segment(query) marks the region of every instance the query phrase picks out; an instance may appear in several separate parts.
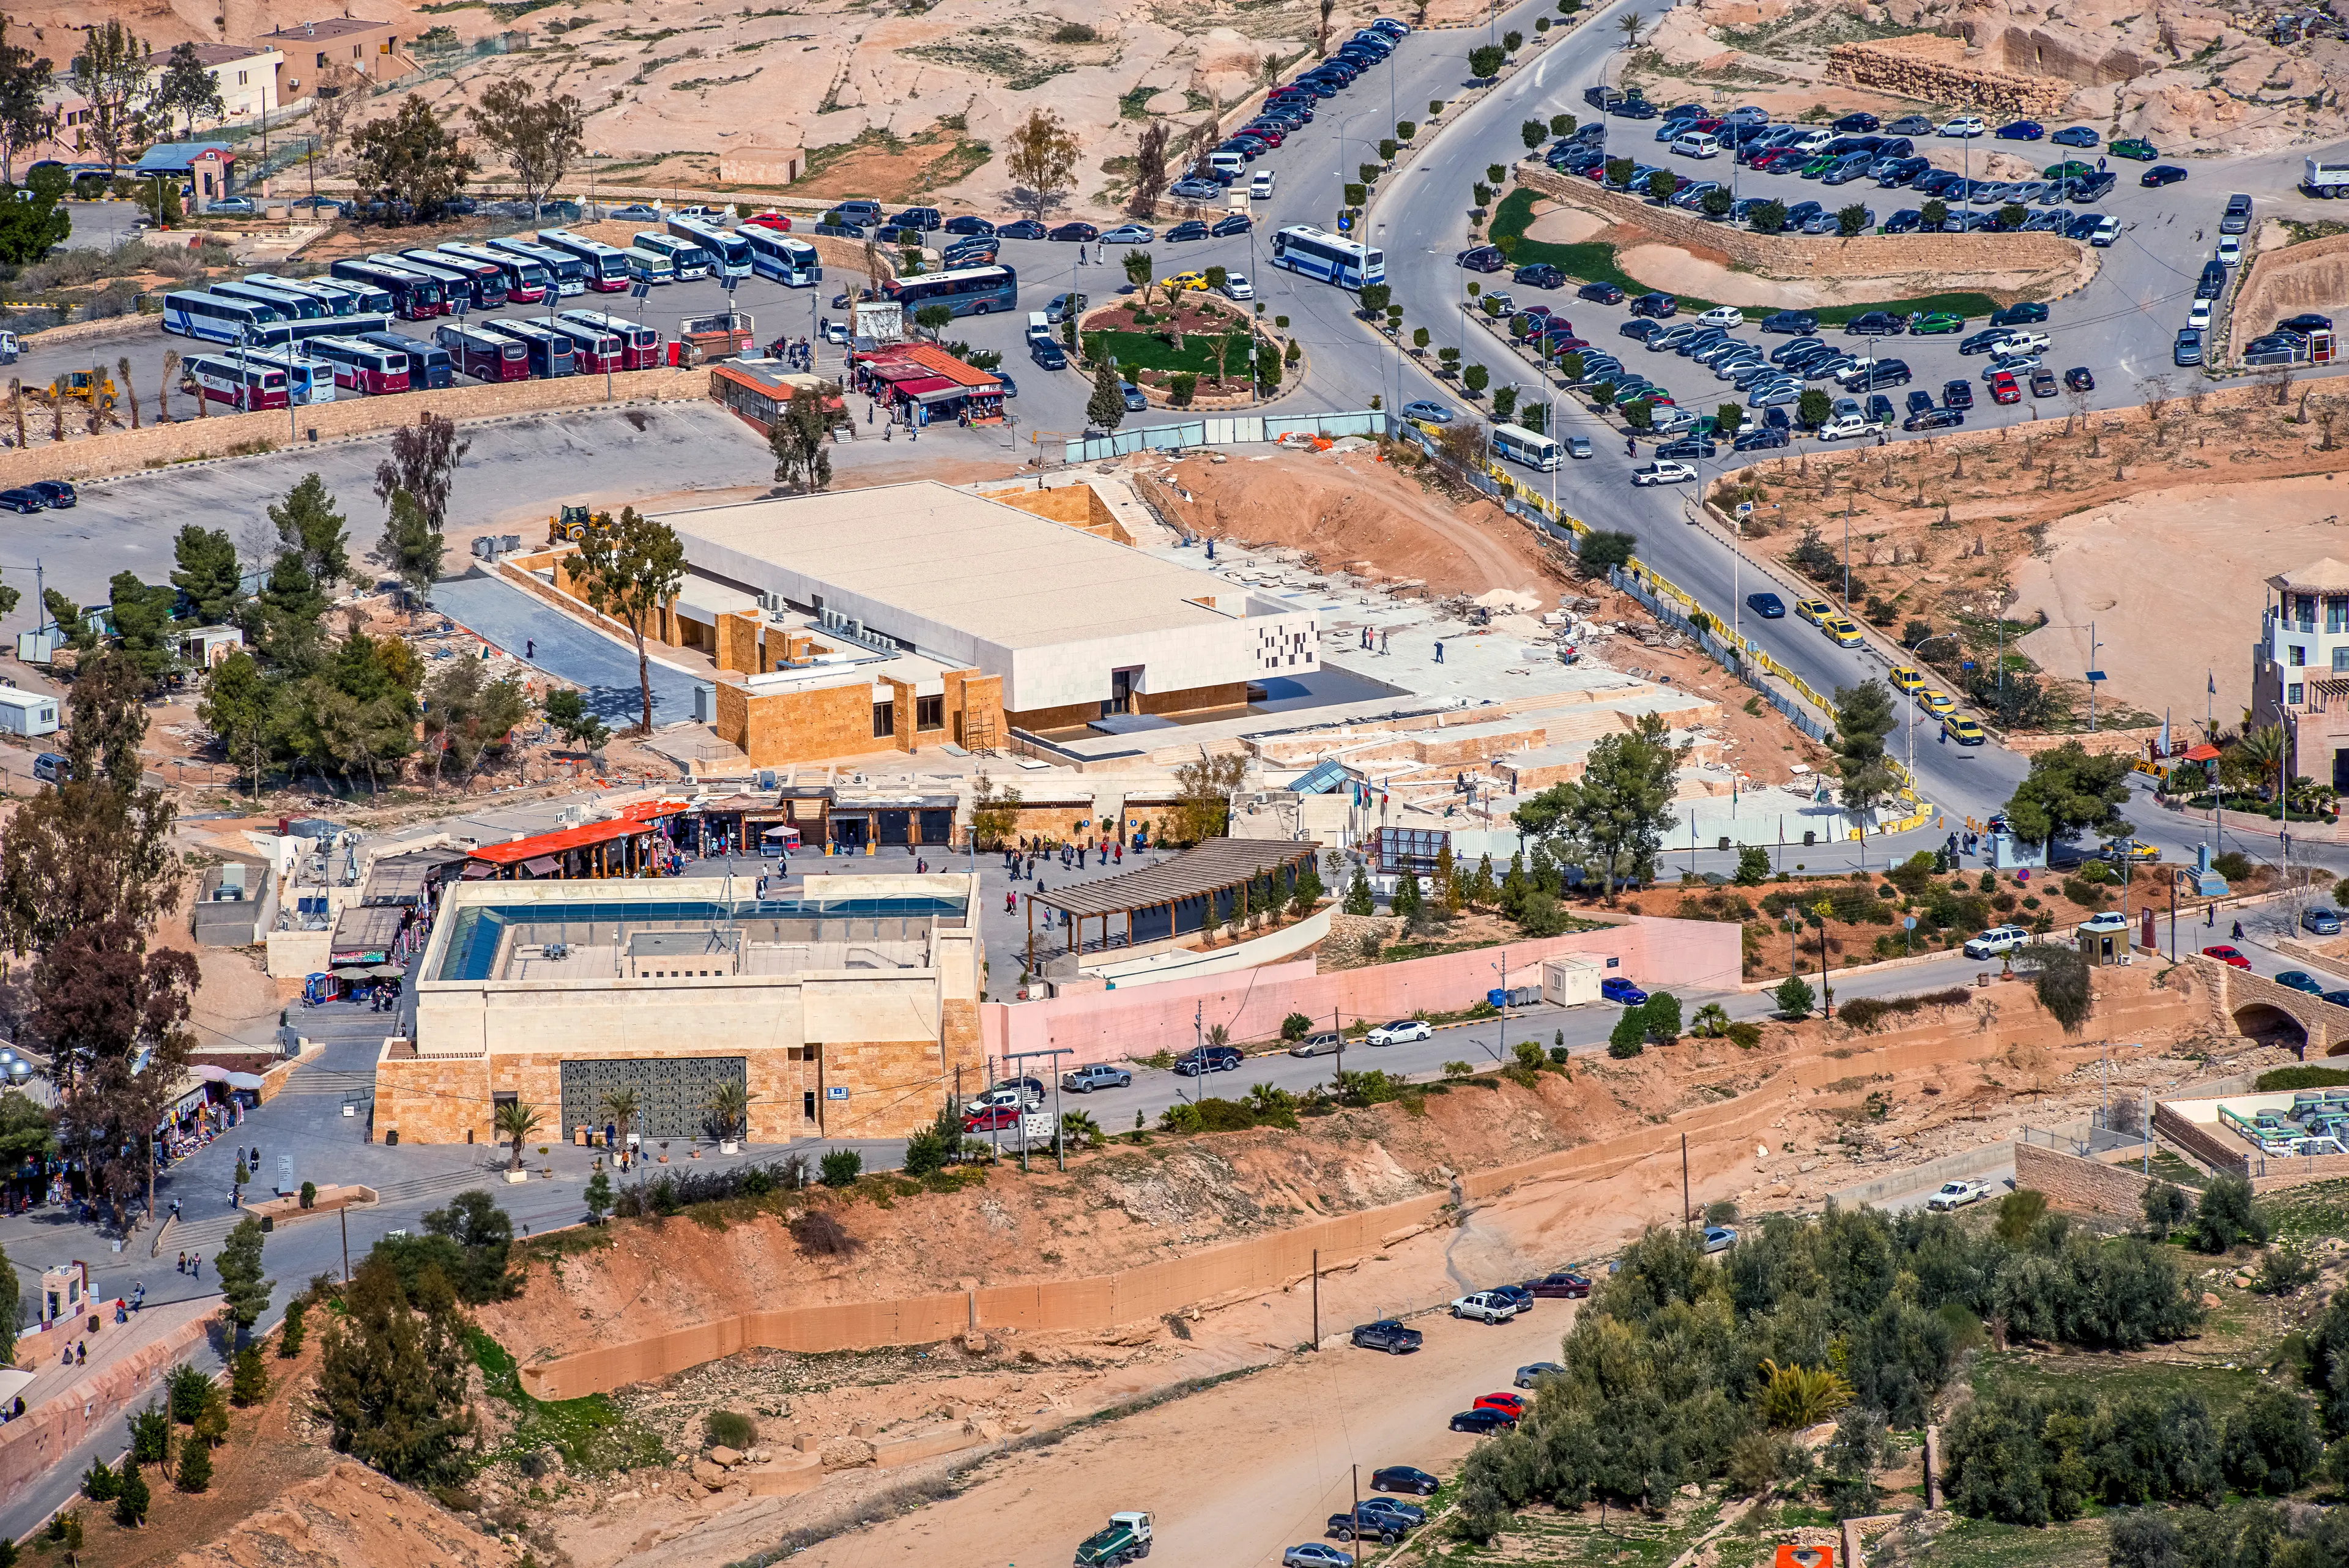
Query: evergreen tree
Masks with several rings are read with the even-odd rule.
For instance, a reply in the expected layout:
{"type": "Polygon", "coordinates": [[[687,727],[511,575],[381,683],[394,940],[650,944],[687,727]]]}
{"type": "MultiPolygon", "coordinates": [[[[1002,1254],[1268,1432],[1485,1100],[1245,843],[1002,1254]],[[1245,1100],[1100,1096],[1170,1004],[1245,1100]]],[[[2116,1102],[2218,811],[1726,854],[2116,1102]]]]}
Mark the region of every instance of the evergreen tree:
{"type": "Polygon", "coordinates": [[[136,1528],[143,1523],[151,1506],[151,1493],[142,1470],[134,1464],[121,1479],[115,1502],[114,1516],[118,1523],[126,1528],[136,1528]]]}
{"type": "Polygon", "coordinates": [[[1422,889],[1417,876],[1406,869],[1400,877],[1396,890],[1390,900],[1390,911],[1409,920],[1422,913],[1423,907],[1422,889]]]}
{"type": "Polygon", "coordinates": [[[259,1350],[248,1345],[233,1357],[230,1397],[232,1402],[242,1408],[258,1403],[266,1397],[269,1386],[268,1374],[259,1350]]]}
{"type": "Polygon", "coordinates": [[[358,1271],[345,1293],[347,1315],[328,1323],[318,1384],[321,1406],[331,1425],[335,1447],[406,1483],[455,1480],[468,1469],[458,1442],[473,1429],[465,1407],[468,1358],[454,1289],[436,1267],[422,1271],[412,1295],[395,1268],[371,1257],[358,1271]]]}
{"type": "Polygon", "coordinates": [[[1375,913],[1374,897],[1363,868],[1358,865],[1341,904],[1344,914],[1368,918],[1375,913]]]}
{"type": "Polygon", "coordinates": [[[185,1492],[199,1493],[208,1489],[212,1475],[211,1445],[207,1440],[191,1440],[182,1446],[175,1479],[178,1489],[185,1492]]]}
{"type": "Polygon", "coordinates": [[[1898,721],[1889,689],[1880,681],[1869,680],[1851,688],[1837,688],[1835,700],[1837,725],[1833,744],[1842,782],[1841,795],[1846,807],[1856,815],[1864,814],[1899,787],[1899,776],[1888,756],[1885,742],[1898,721]]]}
{"type": "Polygon", "coordinates": [[[299,1355],[305,1339],[307,1300],[305,1296],[297,1295],[288,1303],[281,1328],[277,1354],[281,1358],[291,1359],[299,1355]]]}
{"type": "Polygon", "coordinates": [[[1124,396],[1118,370],[1105,354],[1097,364],[1094,385],[1086,407],[1086,419],[1094,428],[1105,431],[1114,431],[1122,421],[1126,411],[1124,396]]]}
{"type": "Polygon", "coordinates": [[[232,620],[242,597],[243,573],[234,544],[225,530],[208,530],[191,523],[182,527],[173,545],[177,568],[171,575],[171,585],[188,594],[199,619],[211,625],[232,620]]]}
{"type": "Polygon", "coordinates": [[[234,1341],[240,1344],[268,1303],[274,1282],[263,1278],[263,1253],[264,1237],[258,1220],[248,1215],[231,1229],[215,1254],[215,1265],[225,1299],[225,1311],[233,1326],[234,1341]]]}

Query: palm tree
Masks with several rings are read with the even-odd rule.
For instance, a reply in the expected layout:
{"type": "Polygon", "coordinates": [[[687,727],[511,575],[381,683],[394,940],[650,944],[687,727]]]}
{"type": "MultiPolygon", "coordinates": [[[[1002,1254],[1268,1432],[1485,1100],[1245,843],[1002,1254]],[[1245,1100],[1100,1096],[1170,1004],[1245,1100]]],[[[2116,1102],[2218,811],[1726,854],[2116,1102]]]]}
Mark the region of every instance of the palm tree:
{"type": "Polygon", "coordinates": [[[171,349],[164,355],[162,378],[159,389],[159,422],[171,422],[168,403],[169,393],[181,368],[181,360],[177,349],[171,349]]]}
{"type": "Polygon", "coordinates": [[[606,1123],[616,1127],[617,1147],[625,1148],[633,1120],[639,1111],[639,1101],[634,1090],[621,1087],[606,1091],[599,1100],[598,1112],[606,1123]]]}
{"type": "Polygon", "coordinates": [[[1689,1032],[1693,1035],[1709,1038],[1717,1037],[1726,1033],[1730,1020],[1723,1007],[1718,1003],[1707,1003],[1697,1010],[1692,1020],[1689,1032]]]}
{"type": "Polygon", "coordinates": [[[134,386],[131,379],[131,369],[129,358],[126,355],[119,358],[118,364],[123,393],[129,402],[131,417],[131,427],[134,431],[140,428],[140,413],[134,386]]]}
{"type": "Polygon", "coordinates": [[[2282,792],[2282,772],[2286,753],[2285,735],[2281,725],[2271,724],[2246,730],[2238,742],[2238,750],[2246,763],[2254,770],[2260,784],[2265,787],[2272,778],[2280,799],[2282,792]]]}
{"type": "Polygon", "coordinates": [[[1133,248],[1126,252],[1122,264],[1125,275],[1137,291],[1142,306],[1146,311],[1150,308],[1154,286],[1154,260],[1151,252],[1133,248]]]}
{"type": "Polygon", "coordinates": [[[713,1089],[703,1104],[703,1108],[719,1128],[721,1140],[730,1138],[736,1129],[746,1123],[749,1097],[745,1085],[729,1082],[713,1089]]]}
{"type": "Polygon", "coordinates": [[[1635,9],[1619,17],[1616,25],[1624,37],[1626,48],[1637,48],[1640,32],[1644,24],[1644,16],[1635,9]]]}
{"type": "Polygon", "coordinates": [[[511,1169],[519,1170],[523,1168],[523,1146],[543,1125],[544,1116],[541,1107],[516,1100],[498,1104],[492,1122],[499,1137],[512,1142],[513,1153],[511,1169]]]}
{"type": "Polygon", "coordinates": [[[1102,1140],[1102,1132],[1092,1116],[1082,1111],[1063,1112],[1061,1121],[1061,1136],[1064,1146],[1081,1148],[1097,1147],[1102,1140]]]}

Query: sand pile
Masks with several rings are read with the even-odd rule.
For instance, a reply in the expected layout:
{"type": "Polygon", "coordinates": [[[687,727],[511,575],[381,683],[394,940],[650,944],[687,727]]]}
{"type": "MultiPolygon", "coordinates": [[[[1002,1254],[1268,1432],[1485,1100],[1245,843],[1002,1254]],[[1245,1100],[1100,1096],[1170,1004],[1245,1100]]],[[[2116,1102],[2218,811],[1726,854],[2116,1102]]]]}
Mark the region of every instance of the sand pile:
{"type": "Polygon", "coordinates": [[[417,1492],[403,1489],[356,1463],[341,1462],[326,1475],[290,1489],[274,1503],[256,1512],[214,1541],[179,1554],[172,1568],[248,1568],[262,1563],[279,1568],[378,1568],[392,1563],[403,1568],[512,1568],[525,1553],[470,1526],[417,1492]]]}

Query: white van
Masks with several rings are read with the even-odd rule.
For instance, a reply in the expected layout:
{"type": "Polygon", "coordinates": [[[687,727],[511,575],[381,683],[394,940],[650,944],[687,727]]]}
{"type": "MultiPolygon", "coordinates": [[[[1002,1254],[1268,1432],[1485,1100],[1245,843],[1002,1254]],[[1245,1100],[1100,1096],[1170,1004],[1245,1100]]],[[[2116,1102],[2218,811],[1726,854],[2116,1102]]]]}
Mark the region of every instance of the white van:
{"type": "Polygon", "coordinates": [[[1253,200],[1269,200],[1274,193],[1275,175],[1271,170],[1259,170],[1252,176],[1249,193],[1253,200]]]}
{"type": "Polygon", "coordinates": [[[1554,471],[1561,466],[1564,452],[1558,443],[1549,437],[1510,424],[1493,426],[1491,432],[1492,450],[1495,456],[1543,472],[1554,471]]]}
{"type": "Polygon", "coordinates": [[[1709,133],[1691,131],[1682,134],[1672,143],[1671,151],[1676,154],[1699,159],[1709,159],[1717,155],[1719,149],[1716,138],[1709,133]]]}
{"type": "Polygon", "coordinates": [[[1237,151],[1218,151],[1210,154],[1208,161],[1210,168],[1216,177],[1228,183],[1238,179],[1245,171],[1246,159],[1237,151]]]}
{"type": "Polygon", "coordinates": [[[1025,336],[1028,342],[1052,341],[1055,336],[1046,312],[1033,310],[1028,314],[1028,323],[1025,336]]]}

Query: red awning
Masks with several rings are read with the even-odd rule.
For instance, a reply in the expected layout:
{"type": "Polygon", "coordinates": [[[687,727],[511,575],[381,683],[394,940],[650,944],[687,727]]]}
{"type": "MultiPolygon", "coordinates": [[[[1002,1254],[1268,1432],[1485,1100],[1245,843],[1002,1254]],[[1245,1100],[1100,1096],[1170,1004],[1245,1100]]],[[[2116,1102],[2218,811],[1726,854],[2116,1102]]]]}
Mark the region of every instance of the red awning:
{"type": "Polygon", "coordinates": [[[2182,754],[2182,760],[2192,762],[2208,762],[2217,759],[2220,754],[2220,749],[2214,745],[2205,742],[2189,749],[2182,754]]]}
{"type": "Polygon", "coordinates": [[[568,850],[607,843],[649,832],[659,818],[678,814],[683,808],[682,803],[667,801],[638,802],[626,808],[620,817],[495,845],[483,846],[470,851],[472,861],[511,866],[568,850]]]}
{"type": "Polygon", "coordinates": [[[929,395],[942,392],[950,395],[958,395],[962,389],[945,378],[931,376],[915,379],[897,380],[893,383],[895,390],[906,396],[926,400],[929,395]]]}

